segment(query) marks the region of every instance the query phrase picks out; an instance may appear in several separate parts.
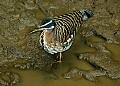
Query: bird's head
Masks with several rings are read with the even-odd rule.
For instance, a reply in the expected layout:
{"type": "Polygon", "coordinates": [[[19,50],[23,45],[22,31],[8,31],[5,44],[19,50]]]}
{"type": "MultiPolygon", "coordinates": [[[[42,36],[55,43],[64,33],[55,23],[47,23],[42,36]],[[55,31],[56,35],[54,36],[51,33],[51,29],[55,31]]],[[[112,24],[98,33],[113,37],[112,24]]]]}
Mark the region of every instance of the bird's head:
{"type": "Polygon", "coordinates": [[[32,33],[43,30],[50,30],[54,29],[55,25],[56,25],[54,20],[50,18],[46,18],[37,26],[39,27],[35,28],[36,29],[31,32],[32,33]]]}

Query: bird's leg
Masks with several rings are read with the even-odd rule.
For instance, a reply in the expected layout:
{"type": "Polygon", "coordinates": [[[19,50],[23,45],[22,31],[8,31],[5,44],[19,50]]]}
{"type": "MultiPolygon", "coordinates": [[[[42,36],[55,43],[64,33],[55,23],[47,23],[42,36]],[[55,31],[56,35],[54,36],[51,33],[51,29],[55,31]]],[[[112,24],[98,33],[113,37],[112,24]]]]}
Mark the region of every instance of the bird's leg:
{"type": "Polygon", "coordinates": [[[59,57],[59,61],[56,62],[61,63],[62,57],[63,57],[61,52],[60,51],[59,55],[58,59],[59,57]]]}
{"type": "Polygon", "coordinates": [[[57,55],[57,59],[60,59],[50,64],[51,65],[63,62],[61,61],[63,57],[61,52],[57,55]]]}

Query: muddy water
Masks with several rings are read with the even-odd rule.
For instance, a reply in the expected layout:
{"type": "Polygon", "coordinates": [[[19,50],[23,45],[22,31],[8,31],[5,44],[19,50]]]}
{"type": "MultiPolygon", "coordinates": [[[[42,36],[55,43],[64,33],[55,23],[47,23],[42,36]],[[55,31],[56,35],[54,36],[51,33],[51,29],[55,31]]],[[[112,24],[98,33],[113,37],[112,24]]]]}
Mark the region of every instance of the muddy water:
{"type": "MultiPolygon", "coordinates": [[[[118,86],[120,83],[120,79],[111,79],[106,76],[103,76],[97,77],[97,81],[92,82],[84,78],[85,77],[78,76],[72,79],[63,79],[62,74],[68,71],[71,67],[75,67],[80,68],[84,70],[95,70],[95,68],[86,61],[78,59],[78,54],[85,53],[95,53],[99,51],[95,47],[91,47],[85,43],[87,42],[85,41],[92,41],[92,43],[104,43],[104,44],[106,48],[110,53],[110,57],[111,55],[112,59],[119,62],[120,60],[120,44],[119,46],[120,40],[120,36],[119,32],[120,24],[119,18],[120,18],[119,12],[120,14],[119,7],[119,0],[112,1],[110,0],[85,0],[87,1],[81,0],[47,0],[49,1],[43,0],[22,0],[18,1],[14,0],[2,0],[4,1],[0,1],[0,13],[1,11],[0,18],[0,53],[0,86],[57,86],[93,86],[118,86]],[[67,51],[63,53],[64,58],[63,59],[61,64],[57,64],[57,67],[53,67],[49,64],[54,61],[52,56],[47,54],[39,45],[39,34],[41,33],[37,33],[30,35],[29,32],[34,29],[34,28],[43,18],[48,17],[52,17],[56,15],[59,15],[73,11],[74,10],[83,9],[86,8],[90,8],[95,11],[95,15],[96,14],[93,18],[88,21],[84,23],[81,29],[89,28],[93,28],[100,34],[106,38],[108,40],[104,40],[101,38],[97,37],[93,35],[86,37],[88,36],[82,36],[84,35],[80,30],[78,33],[71,48],[67,51]],[[6,84],[4,83],[2,82],[6,82],[6,84]]],[[[101,48],[100,52],[105,52],[101,48]]]]}
{"type": "MultiPolygon", "coordinates": [[[[93,52],[97,51],[93,48],[90,48],[90,47],[84,44],[85,39],[81,37],[78,35],[77,35],[74,43],[70,50],[66,51],[63,55],[64,57],[62,63],[57,65],[57,69],[53,69],[53,71],[48,71],[48,72],[37,69],[25,69],[25,70],[13,68],[8,69],[10,68],[3,70],[6,71],[11,71],[16,73],[19,74],[19,75],[21,79],[19,84],[14,86],[57,86],[55,85],[60,86],[74,86],[72,85],[81,86],[79,85],[85,86],[89,86],[87,85],[92,86],[118,86],[120,84],[120,80],[119,79],[115,80],[110,79],[106,77],[100,77],[99,76],[98,81],[94,82],[92,82],[83,78],[79,76],[77,78],[68,80],[69,79],[64,79],[62,76],[62,74],[66,72],[69,69],[74,66],[75,67],[81,68],[87,70],[94,69],[91,65],[84,61],[82,61],[78,60],[78,59],[74,54],[75,52],[79,53],[88,52],[93,52]]],[[[119,45],[109,44],[108,43],[107,47],[113,54],[114,55],[113,58],[114,59],[118,61],[120,61],[119,55],[120,56],[118,51],[120,51],[120,47],[119,45]],[[113,50],[117,50],[116,52],[113,50]]],[[[97,39],[92,41],[101,41],[101,39],[96,38],[97,39]]],[[[91,37],[90,39],[92,40],[91,38],[95,38],[96,37],[91,37]]]]}

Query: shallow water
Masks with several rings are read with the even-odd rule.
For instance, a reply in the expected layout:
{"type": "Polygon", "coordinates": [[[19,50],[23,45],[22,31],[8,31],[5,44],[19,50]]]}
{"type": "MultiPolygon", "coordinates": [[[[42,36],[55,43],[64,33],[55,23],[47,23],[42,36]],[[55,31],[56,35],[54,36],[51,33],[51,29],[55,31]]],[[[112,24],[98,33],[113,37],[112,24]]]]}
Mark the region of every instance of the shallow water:
{"type": "MultiPolygon", "coordinates": [[[[104,76],[97,77],[98,79],[97,81],[93,82],[88,80],[83,77],[79,76],[73,79],[64,79],[62,76],[63,73],[67,72],[70,68],[75,67],[77,67],[84,70],[95,70],[95,68],[86,61],[78,59],[77,55],[83,53],[95,53],[99,51],[95,48],[96,47],[91,47],[85,43],[87,42],[85,41],[91,41],[94,43],[104,43],[105,46],[108,51],[110,51],[110,55],[112,59],[119,62],[120,60],[120,36],[119,31],[117,32],[115,31],[119,30],[120,21],[118,20],[120,17],[119,12],[120,14],[119,7],[119,1],[115,0],[116,1],[104,0],[95,0],[97,1],[89,0],[86,1],[82,0],[47,0],[49,1],[43,0],[22,0],[18,1],[14,0],[3,0],[5,1],[0,1],[0,13],[1,11],[0,18],[0,47],[0,79],[2,78],[3,80],[8,82],[11,83],[12,79],[8,76],[4,74],[2,76],[1,74],[6,71],[15,73],[15,74],[19,75],[20,78],[17,84],[16,83],[11,85],[12,86],[67,86],[118,86],[120,83],[120,79],[111,79],[104,76]],[[78,32],[71,48],[67,51],[63,53],[63,57],[62,62],[63,63],[57,64],[57,67],[53,67],[49,64],[54,61],[52,60],[53,56],[50,55],[45,52],[42,49],[39,45],[39,32],[34,34],[29,35],[31,34],[28,33],[34,29],[34,28],[43,18],[48,17],[52,17],[56,15],[59,15],[73,11],[74,10],[83,9],[86,8],[90,8],[94,10],[96,15],[91,19],[85,22],[82,27],[81,29],[90,28],[91,26],[100,34],[104,36],[107,40],[108,41],[106,41],[99,37],[97,37],[93,35],[88,37],[84,37],[81,31],[81,30],[78,32]]],[[[9,85],[5,85],[1,84],[1,79],[0,81],[0,86],[10,86],[10,83],[9,85]]]]}
{"type": "MultiPolygon", "coordinates": [[[[12,68],[8,69],[10,68],[4,70],[5,72],[5,70],[14,72],[18,74],[19,74],[19,75],[21,79],[20,83],[17,85],[15,86],[57,86],[55,85],[60,86],[74,86],[72,85],[81,86],[79,85],[84,86],[114,86],[112,85],[117,86],[120,84],[120,79],[114,80],[110,79],[106,77],[100,77],[99,76],[98,81],[94,82],[92,82],[78,76],[77,78],[69,80],[70,79],[64,79],[61,75],[67,71],[72,67],[76,67],[81,68],[87,70],[94,69],[91,65],[84,61],[77,60],[79,59],[73,54],[76,52],[78,53],[82,52],[80,53],[87,52],[95,52],[96,50],[92,48],[91,48],[84,44],[83,40],[79,41],[75,41],[78,40],[79,40],[80,36],[77,35],[77,36],[73,45],[70,50],[66,51],[63,55],[64,57],[62,63],[57,65],[57,69],[53,69],[53,71],[48,71],[48,72],[37,69],[26,69],[24,70],[12,68]]],[[[116,50],[120,51],[119,45],[109,44],[108,43],[107,47],[113,54],[114,55],[113,58],[114,59],[118,61],[120,60],[119,55],[120,57],[119,52],[111,51],[115,49],[116,50]]],[[[94,38],[96,37],[91,37],[94,38]]],[[[96,41],[95,39],[94,41],[96,41]]],[[[97,40],[98,42],[98,39],[97,40]]]]}

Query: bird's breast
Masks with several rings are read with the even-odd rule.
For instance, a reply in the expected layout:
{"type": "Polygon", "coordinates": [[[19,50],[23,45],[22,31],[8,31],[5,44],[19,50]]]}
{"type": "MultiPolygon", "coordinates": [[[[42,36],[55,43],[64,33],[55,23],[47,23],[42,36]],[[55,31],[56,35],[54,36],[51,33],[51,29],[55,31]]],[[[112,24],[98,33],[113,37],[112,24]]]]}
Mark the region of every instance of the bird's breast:
{"type": "Polygon", "coordinates": [[[43,44],[44,50],[51,54],[57,53],[62,51],[63,49],[58,41],[55,40],[54,31],[50,30],[48,31],[44,31],[43,34],[43,44]]]}
{"type": "Polygon", "coordinates": [[[70,37],[65,43],[61,43],[54,38],[56,38],[54,34],[54,31],[50,30],[52,31],[44,31],[43,34],[43,44],[44,50],[51,54],[55,54],[56,53],[65,51],[69,49],[72,44],[72,39],[70,42],[70,37]],[[68,42],[69,40],[69,44],[68,42]]]}

